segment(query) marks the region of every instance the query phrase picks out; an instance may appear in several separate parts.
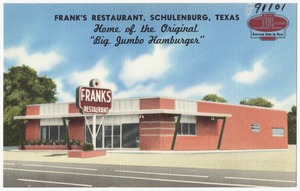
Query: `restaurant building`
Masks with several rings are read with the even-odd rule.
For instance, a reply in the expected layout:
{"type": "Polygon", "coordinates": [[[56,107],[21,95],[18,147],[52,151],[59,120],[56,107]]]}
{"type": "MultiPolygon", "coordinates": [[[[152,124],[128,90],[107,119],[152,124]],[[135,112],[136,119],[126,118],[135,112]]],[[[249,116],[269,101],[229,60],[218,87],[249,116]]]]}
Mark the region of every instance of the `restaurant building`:
{"type": "Polygon", "coordinates": [[[25,136],[27,141],[31,140],[45,142],[52,140],[64,140],[66,137],[66,130],[62,119],[65,118],[70,140],[78,140],[82,143],[88,142],[92,143],[91,133],[93,122],[96,123],[96,132],[97,130],[96,145],[96,149],[126,149],[153,150],[173,150],[177,151],[186,150],[237,150],[260,149],[288,149],[288,144],[287,113],[283,111],[266,108],[210,102],[157,97],[152,98],[113,99],[111,108],[108,114],[104,115],[97,115],[95,121],[92,114],[81,114],[77,108],[75,103],[56,103],[32,105],[26,105],[26,116],[15,116],[15,120],[23,120],[26,124],[26,131],[25,136]]]}

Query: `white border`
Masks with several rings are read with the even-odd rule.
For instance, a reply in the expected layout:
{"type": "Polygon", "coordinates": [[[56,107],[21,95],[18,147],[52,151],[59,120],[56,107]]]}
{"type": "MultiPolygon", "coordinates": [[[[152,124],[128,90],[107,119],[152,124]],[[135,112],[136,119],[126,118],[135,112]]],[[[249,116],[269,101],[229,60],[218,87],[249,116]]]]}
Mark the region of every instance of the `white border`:
{"type": "MultiPolygon", "coordinates": [[[[3,32],[4,14],[3,16],[4,10],[3,5],[6,3],[65,3],[249,3],[249,2],[245,2],[236,0],[232,0],[230,1],[226,0],[222,1],[218,0],[214,1],[205,0],[199,1],[201,0],[189,0],[185,1],[171,0],[151,0],[153,1],[145,0],[140,1],[136,0],[125,1],[119,0],[103,0],[99,1],[95,0],[87,0],[83,2],[82,0],[72,0],[68,1],[64,0],[63,1],[59,0],[46,0],[42,1],[34,0],[3,0],[0,4],[0,24],[1,22],[0,29],[0,41],[2,46],[0,48],[0,57],[2,58],[1,73],[1,78],[0,83],[1,87],[3,87],[3,76],[4,67],[3,50],[4,45],[3,42],[3,32]]],[[[298,46],[300,41],[299,38],[299,29],[300,21],[298,12],[299,10],[299,2],[295,0],[286,0],[284,3],[297,3],[297,55],[300,55],[299,47],[298,46]]],[[[2,151],[0,154],[0,158],[1,162],[0,163],[1,167],[0,168],[3,172],[3,130],[0,137],[0,144],[2,151]]],[[[265,3],[269,2],[276,3],[283,3],[284,1],[274,0],[260,0],[262,1],[252,0],[251,3],[261,3],[261,2],[265,3]]],[[[1,111],[0,112],[3,125],[3,96],[1,97],[0,102],[0,107],[1,111]]],[[[297,190],[300,183],[300,179],[298,174],[297,178],[298,186],[294,188],[288,188],[288,190],[297,190]]],[[[297,68],[297,86],[299,83],[299,79],[298,75],[300,71],[298,66],[297,68]]],[[[287,190],[287,188],[268,188],[271,190],[279,190],[277,189],[283,190],[287,190]]],[[[139,188],[124,188],[130,190],[142,190],[139,188]]],[[[100,190],[119,190],[115,188],[109,189],[103,188],[100,190]]],[[[297,133],[298,141],[299,145],[299,141],[300,132],[298,129],[297,133]]],[[[300,156],[297,148],[297,163],[300,156]]],[[[297,123],[297,127],[300,127],[299,118],[297,114],[298,119],[297,123]]],[[[3,180],[3,174],[4,173],[0,173],[0,180],[3,180]]],[[[182,188],[172,188],[172,190],[182,190],[182,188]]],[[[3,188],[3,181],[0,181],[0,187],[3,188]]],[[[297,165],[297,171],[299,175],[299,166],[297,165]]],[[[299,88],[297,88],[297,95],[299,95],[299,88]]],[[[296,59],[297,65],[298,65],[298,56],[296,59]]],[[[299,102],[297,98],[297,107],[300,102],[299,102]]],[[[78,188],[73,190],[83,190],[78,188]]],[[[3,94],[3,88],[2,88],[1,93],[3,94]]],[[[189,191],[193,188],[188,188],[189,191]]],[[[232,191],[232,188],[227,189],[232,191]]],[[[223,190],[227,188],[221,188],[223,190]]]]}

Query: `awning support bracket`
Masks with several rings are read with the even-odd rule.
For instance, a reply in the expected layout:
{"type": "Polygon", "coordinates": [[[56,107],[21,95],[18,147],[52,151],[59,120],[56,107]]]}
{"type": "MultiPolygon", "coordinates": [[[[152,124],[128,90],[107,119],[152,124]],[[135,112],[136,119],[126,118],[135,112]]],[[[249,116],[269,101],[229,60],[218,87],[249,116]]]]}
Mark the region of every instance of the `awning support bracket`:
{"type": "Polygon", "coordinates": [[[91,130],[87,119],[85,115],[84,117],[86,122],[86,128],[87,126],[90,133],[91,137],[92,135],[92,131],[91,130]]]}
{"type": "MultiPolygon", "coordinates": [[[[99,132],[100,128],[97,129],[99,130],[96,130],[96,116],[97,118],[96,114],[93,114],[92,119],[93,122],[92,127],[92,131],[91,129],[87,119],[85,115],[84,117],[86,122],[86,125],[88,128],[92,138],[92,142],[94,150],[96,150],[96,138],[99,132]]],[[[103,115],[100,123],[99,126],[100,127],[101,127],[104,119],[105,115],[103,115]]]]}
{"type": "Polygon", "coordinates": [[[226,122],[226,117],[222,117],[224,118],[220,118],[218,119],[223,119],[222,126],[219,139],[218,144],[218,145],[217,149],[220,150],[222,140],[225,126],[226,122]]]}
{"type": "Polygon", "coordinates": [[[175,129],[172,143],[171,150],[174,150],[175,145],[176,141],[177,134],[181,127],[180,121],[181,119],[181,114],[179,115],[177,115],[177,120],[175,124],[175,129]]]}

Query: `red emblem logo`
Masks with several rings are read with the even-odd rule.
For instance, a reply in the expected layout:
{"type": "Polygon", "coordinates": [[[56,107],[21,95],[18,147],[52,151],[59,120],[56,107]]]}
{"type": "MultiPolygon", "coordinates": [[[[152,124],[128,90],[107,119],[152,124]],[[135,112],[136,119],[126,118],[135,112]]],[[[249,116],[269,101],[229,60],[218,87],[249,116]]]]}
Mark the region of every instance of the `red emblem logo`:
{"type": "Polygon", "coordinates": [[[251,30],[251,38],[259,38],[262,40],[275,40],[278,38],[285,38],[285,29],[286,29],[288,25],[288,21],[285,17],[278,15],[273,14],[275,13],[264,13],[264,14],[251,17],[248,21],[248,25],[251,30]]]}

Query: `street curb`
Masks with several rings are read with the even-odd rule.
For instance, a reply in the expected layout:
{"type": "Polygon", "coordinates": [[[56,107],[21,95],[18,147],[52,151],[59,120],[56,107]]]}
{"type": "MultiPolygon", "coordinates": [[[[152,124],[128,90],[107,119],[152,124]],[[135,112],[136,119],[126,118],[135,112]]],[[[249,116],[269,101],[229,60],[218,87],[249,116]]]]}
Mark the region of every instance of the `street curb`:
{"type": "Polygon", "coordinates": [[[135,150],[137,151],[129,150],[107,150],[107,153],[120,154],[213,154],[232,153],[236,153],[255,152],[273,152],[284,151],[288,151],[288,149],[263,149],[258,150],[218,150],[200,151],[145,151],[135,150]]]}

